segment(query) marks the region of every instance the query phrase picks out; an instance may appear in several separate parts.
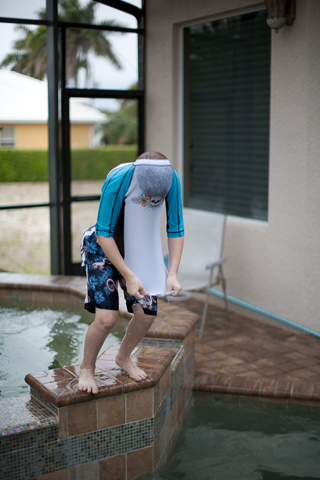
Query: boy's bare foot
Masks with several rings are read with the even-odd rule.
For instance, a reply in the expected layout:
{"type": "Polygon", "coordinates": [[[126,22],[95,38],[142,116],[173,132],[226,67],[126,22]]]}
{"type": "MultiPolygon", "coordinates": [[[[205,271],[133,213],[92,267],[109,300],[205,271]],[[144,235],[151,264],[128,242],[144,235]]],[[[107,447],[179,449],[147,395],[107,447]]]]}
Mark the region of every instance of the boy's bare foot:
{"type": "Polygon", "coordinates": [[[115,359],[116,364],[128,374],[128,376],[138,382],[146,379],[147,378],[147,374],[135,364],[133,362],[130,358],[128,359],[122,359],[117,355],[115,359]]]}
{"type": "Polygon", "coordinates": [[[94,377],[94,370],[93,370],[89,368],[83,368],[80,366],[79,380],[78,385],[78,390],[81,391],[85,391],[89,393],[97,394],[98,392],[98,387],[96,381],[94,377]]]}

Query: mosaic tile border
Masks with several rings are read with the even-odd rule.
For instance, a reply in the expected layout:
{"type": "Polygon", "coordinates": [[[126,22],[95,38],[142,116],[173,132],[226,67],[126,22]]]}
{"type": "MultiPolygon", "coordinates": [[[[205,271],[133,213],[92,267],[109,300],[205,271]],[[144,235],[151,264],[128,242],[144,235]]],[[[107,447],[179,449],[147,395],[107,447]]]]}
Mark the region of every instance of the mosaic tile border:
{"type": "MultiPolygon", "coordinates": [[[[40,396],[36,390],[31,387],[30,394],[21,395],[17,397],[12,397],[0,401],[0,436],[10,435],[49,426],[58,424],[58,408],[40,396]]],[[[167,340],[157,339],[153,340],[145,339],[138,345],[152,347],[156,346],[173,350],[177,353],[172,362],[171,368],[174,371],[177,365],[183,357],[184,353],[182,342],[177,340],[167,340]]]]}
{"type": "Polygon", "coordinates": [[[194,355],[191,353],[184,363],[183,358],[181,358],[175,370],[170,374],[172,375],[171,382],[171,386],[165,396],[165,397],[157,411],[154,418],[154,435],[155,439],[157,439],[171,412],[183,389],[186,384],[194,366],[194,355]]]}
{"type": "Polygon", "coordinates": [[[146,419],[67,438],[62,440],[58,438],[58,425],[49,428],[45,428],[19,435],[14,435],[0,439],[1,449],[4,453],[0,462],[0,469],[7,480],[30,479],[57,471],[96,461],[105,459],[153,446],[157,438],[167,422],[173,407],[178,398],[182,393],[187,380],[193,368],[193,355],[192,352],[186,360],[180,357],[175,370],[171,372],[172,378],[171,385],[153,418],[146,419]]]}
{"type": "Polygon", "coordinates": [[[31,447],[36,448],[40,448],[44,445],[59,441],[59,425],[53,425],[55,426],[46,427],[35,430],[25,432],[20,435],[10,435],[0,438],[1,454],[8,454],[15,451],[22,450],[26,450],[31,447]]]}
{"type": "MultiPolygon", "coordinates": [[[[107,427],[107,422],[100,424],[103,428],[85,433],[85,429],[72,427],[72,416],[76,410],[68,410],[67,419],[67,435],[58,423],[58,417],[62,411],[33,391],[34,399],[39,408],[46,412],[47,419],[41,419],[42,423],[35,422],[32,431],[27,429],[19,431],[18,435],[13,434],[0,437],[1,450],[3,454],[0,461],[0,467],[6,480],[27,480],[53,473],[54,479],[60,470],[70,475],[90,470],[95,466],[96,472],[94,478],[98,478],[100,461],[105,469],[106,463],[122,456],[125,460],[125,470],[133,452],[138,451],[137,456],[146,451],[156,466],[163,460],[175,434],[176,428],[186,411],[186,406],[191,394],[191,380],[194,360],[193,355],[193,335],[189,335],[199,317],[174,305],[167,305],[147,337],[141,343],[140,348],[147,350],[141,353],[141,361],[146,363],[156,382],[144,382],[139,391],[152,388],[152,394],[142,398],[152,398],[152,407],[146,418],[139,420],[143,415],[135,416],[131,412],[129,422],[107,427]],[[146,353],[156,347],[167,351],[167,362],[164,363],[163,352],[156,355],[146,353]],[[161,438],[165,439],[165,450],[159,448],[161,438]],[[161,356],[163,365],[158,365],[161,356]],[[55,422],[50,424],[48,418],[55,422]],[[72,469],[70,474],[67,469],[72,469]]],[[[74,297],[81,299],[83,295],[84,279],[69,277],[53,277],[25,276],[14,275],[4,276],[0,275],[0,282],[11,294],[18,294],[20,288],[26,293],[35,290],[34,295],[44,297],[50,294],[52,298],[60,293],[75,301],[74,297]]],[[[100,367],[102,373],[110,368],[110,358],[105,358],[100,367]]],[[[111,368],[110,373],[113,381],[118,373],[115,368],[111,368]]],[[[127,402],[135,389],[129,388],[125,397],[127,402]]],[[[15,422],[24,425],[17,416],[15,422]]],[[[124,378],[124,385],[129,382],[124,378]]]]}
{"type": "MultiPolygon", "coordinates": [[[[118,455],[147,447],[153,445],[153,418],[143,420],[81,435],[62,440],[42,442],[40,438],[36,446],[32,445],[27,448],[22,444],[19,449],[9,451],[1,456],[0,465],[1,472],[6,480],[29,479],[56,471],[95,461],[109,458],[118,455]]],[[[28,437],[25,441],[30,442],[28,437]]]]}
{"type": "Polygon", "coordinates": [[[24,432],[41,428],[52,426],[58,424],[58,416],[40,404],[33,399],[29,393],[15,397],[11,397],[0,401],[0,437],[24,432]]]}

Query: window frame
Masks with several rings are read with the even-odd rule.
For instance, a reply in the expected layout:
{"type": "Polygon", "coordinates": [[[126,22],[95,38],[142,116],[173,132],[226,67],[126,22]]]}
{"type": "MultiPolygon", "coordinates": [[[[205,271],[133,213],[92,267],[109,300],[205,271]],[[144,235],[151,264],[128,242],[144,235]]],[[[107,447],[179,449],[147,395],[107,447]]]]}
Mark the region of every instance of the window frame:
{"type": "Polygon", "coordinates": [[[13,147],[13,149],[16,145],[16,127],[14,126],[5,125],[5,126],[0,127],[0,147],[3,148],[13,147]],[[11,143],[3,143],[3,130],[5,129],[12,129],[12,135],[10,136],[8,136],[8,140],[11,140],[11,143]]]}
{"type": "Polygon", "coordinates": [[[49,141],[48,156],[49,191],[50,199],[49,203],[39,204],[25,204],[0,206],[0,210],[27,208],[34,208],[46,206],[50,207],[50,238],[51,274],[77,275],[82,274],[81,264],[72,262],[71,206],[73,202],[95,201],[100,199],[100,195],[78,196],[71,196],[70,153],[70,129],[69,98],[75,97],[119,99],[138,99],[138,149],[141,154],[144,150],[145,140],[145,21],[146,12],[145,0],[141,0],[141,8],[135,6],[125,2],[119,2],[115,4],[114,0],[95,0],[100,3],[115,8],[135,17],[137,21],[137,28],[130,28],[80,23],[62,22],[58,20],[58,0],[46,0],[46,20],[39,20],[30,18],[8,17],[0,17],[0,24],[46,26],[47,50],[48,104],[49,105],[48,130],[49,141]],[[133,33],[137,35],[138,61],[138,90],[67,88],[65,79],[66,57],[66,28],[73,28],[133,33]],[[58,72],[60,68],[61,83],[58,79],[58,72]],[[58,51],[60,45],[60,56],[58,51]]]}
{"type": "MultiPolygon", "coordinates": [[[[185,31],[187,28],[225,19],[252,13],[265,12],[263,8],[249,6],[229,12],[225,12],[222,14],[211,15],[200,20],[195,20],[183,23],[179,28],[180,32],[180,49],[179,83],[181,93],[179,102],[181,106],[180,113],[179,128],[181,132],[180,145],[180,174],[182,181],[183,204],[185,208],[192,208],[200,211],[204,208],[185,204],[187,195],[188,197],[190,182],[188,181],[190,174],[185,165],[191,161],[187,158],[190,154],[190,150],[187,144],[190,133],[190,102],[186,101],[185,80],[185,54],[186,56],[185,31]],[[185,121],[188,117],[188,122],[185,121]]],[[[268,226],[270,191],[270,134],[271,98],[271,56],[272,38],[270,32],[270,61],[269,102],[269,116],[268,145],[267,154],[268,158],[267,167],[268,171],[267,190],[267,197],[266,201],[267,217],[266,219],[237,215],[223,211],[231,220],[241,224],[247,223],[268,226]]],[[[218,213],[214,208],[205,210],[218,213]]]]}

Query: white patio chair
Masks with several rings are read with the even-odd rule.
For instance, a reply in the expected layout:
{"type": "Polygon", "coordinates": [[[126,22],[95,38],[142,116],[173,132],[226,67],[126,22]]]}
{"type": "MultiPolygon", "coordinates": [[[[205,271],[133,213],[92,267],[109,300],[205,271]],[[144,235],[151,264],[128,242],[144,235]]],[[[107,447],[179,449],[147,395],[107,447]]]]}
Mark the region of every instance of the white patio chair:
{"type": "Polygon", "coordinates": [[[226,296],[226,280],[223,273],[223,265],[227,259],[222,257],[223,244],[226,219],[225,215],[201,211],[187,208],[183,210],[185,229],[185,240],[183,252],[179,269],[179,277],[182,287],[181,295],[171,299],[184,299],[191,295],[187,292],[194,291],[206,291],[206,297],[204,305],[200,327],[199,338],[202,338],[207,312],[210,294],[210,289],[214,286],[221,284],[225,303],[226,318],[229,319],[228,312],[228,304],[226,296]]]}

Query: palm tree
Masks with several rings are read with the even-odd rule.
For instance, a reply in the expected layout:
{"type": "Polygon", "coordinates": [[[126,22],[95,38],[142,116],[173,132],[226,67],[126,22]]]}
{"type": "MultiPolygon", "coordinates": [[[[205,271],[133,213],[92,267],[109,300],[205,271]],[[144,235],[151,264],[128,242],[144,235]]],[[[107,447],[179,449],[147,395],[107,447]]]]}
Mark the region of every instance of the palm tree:
{"type": "Polygon", "coordinates": [[[8,54],[4,59],[0,65],[0,68],[12,66],[12,70],[41,80],[45,77],[46,73],[46,26],[39,26],[37,29],[33,30],[23,25],[18,25],[15,30],[20,31],[24,36],[15,41],[13,46],[14,52],[8,54]]]}
{"type": "MultiPolygon", "coordinates": [[[[107,37],[110,32],[106,32],[95,30],[76,28],[68,28],[66,38],[66,78],[67,82],[71,80],[77,85],[78,72],[83,67],[87,73],[87,80],[90,75],[90,66],[88,62],[88,55],[91,51],[96,55],[107,59],[118,69],[122,68],[120,63],[116,57],[111,44],[107,37]]],[[[22,33],[22,37],[16,40],[13,46],[14,52],[8,54],[0,64],[0,68],[8,67],[17,72],[42,80],[46,74],[46,26],[40,26],[35,29],[26,26],[20,25],[15,29],[22,33]]],[[[82,7],[78,0],[59,0],[59,20],[63,22],[71,22],[102,25],[105,26],[115,26],[114,20],[99,22],[95,21],[95,11],[96,3],[90,2],[82,7]]],[[[46,12],[44,8],[38,14],[40,19],[46,20],[46,12]]],[[[120,26],[118,22],[116,26],[120,26]]]]}
{"type": "Polygon", "coordinates": [[[136,100],[131,101],[132,108],[128,109],[124,109],[122,105],[118,111],[105,111],[108,118],[108,123],[102,126],[100,130],[103,132],[101,140],[101,143],[107,145],[132,145],[137,144],[138,137],[137,118],[133,113],[137,110],[136,105],[136,100]]]}
{"type": "MultiPolygon", "coordinates": [[[[100,127],[100,131],[102,134],[101,142],[106,145],[110,144],[127,145],[137,144],[138,138],[138,125],[137,118],[138,114],[137,107],[137,100],[125,99],[120,102],[120,108],[116,111],[103,111],[106,115],[108,119],[107,123],[100,127]]],[[[129,90],[136,90],[138,86],[136,82],[129,87],[129,90]]]]}

